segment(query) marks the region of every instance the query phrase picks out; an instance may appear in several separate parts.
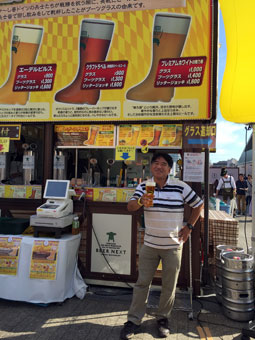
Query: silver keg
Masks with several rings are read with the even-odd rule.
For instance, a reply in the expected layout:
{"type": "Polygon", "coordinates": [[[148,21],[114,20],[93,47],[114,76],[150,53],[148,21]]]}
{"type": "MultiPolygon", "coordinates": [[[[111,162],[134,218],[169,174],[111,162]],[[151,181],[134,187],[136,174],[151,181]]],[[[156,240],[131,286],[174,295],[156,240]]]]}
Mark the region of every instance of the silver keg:
{"type": "Polygon", "coordinates": [[[223,253],[228,252],[237,252],[244,253],[244,249],[243,248],[231,245],[220,245],[216,246],[216,269],[215,278],[216,292],[216,296],[217,300],[221,305],[222,301],[222,267],[221,258],[223,253]]]}
{"type": "Polygon", "coordinates": [[[253,256],[251,255],[238,252],[223,252],[221,256],[222,268],[221,267],[222,281],[222,306],[224,315],[233,320],[240,321],[251,321],[254,317],[254,290],[253,281],[254,277],[253,264],[253,256]]]}

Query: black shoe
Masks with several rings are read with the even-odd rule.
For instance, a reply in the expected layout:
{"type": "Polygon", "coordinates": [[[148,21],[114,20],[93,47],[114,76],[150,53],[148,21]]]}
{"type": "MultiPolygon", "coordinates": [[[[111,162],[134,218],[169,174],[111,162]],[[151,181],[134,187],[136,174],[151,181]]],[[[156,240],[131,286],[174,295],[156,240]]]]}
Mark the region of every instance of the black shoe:
{"type": "Polygon", "coordinates": [[[122,340],[126,340],[132,338],[134,334],[135,334],[139,331],[140,327],[140,325],[137,325],[130,321],[127,321],[124,325],[124,326],[121,331],[120,335],[120,339],[122,340]]]}
{"type": "Polygon", "coordinates": [[[162,319],[157,320],[157,324],[158,328],[159,337],[164,338],[166,338],[170,333],[169,327],[168,324],[168,319],[164,318],[162,319]]]}

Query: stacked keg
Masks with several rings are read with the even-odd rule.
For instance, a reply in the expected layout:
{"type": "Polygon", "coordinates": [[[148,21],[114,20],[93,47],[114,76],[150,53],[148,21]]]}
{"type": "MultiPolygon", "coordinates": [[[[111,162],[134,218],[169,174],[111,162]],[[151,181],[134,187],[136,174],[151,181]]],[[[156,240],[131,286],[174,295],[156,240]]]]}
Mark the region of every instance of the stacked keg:
{"type": "Polygon", "coordinates": [[[222,260],[222,266],[221,270],[222,280],[222,306],[224,315],[233,320],[244,322],[252,320],[254,317],[254,285],[253,278],[254,280],[253,263],[253,256],[251,255],[238,252],[223,252],[221,256],[222,260]]]}
{"type": "Polygon", "coordinates": [[[216,273],[215,277],[216,291],[216,296],[217,300],[221,305],[222,301],[222,254],[226,252],[233,252],[244,253],[244,249],[243,248],[230,245],[218,245],[216,248],[216,273]]]}

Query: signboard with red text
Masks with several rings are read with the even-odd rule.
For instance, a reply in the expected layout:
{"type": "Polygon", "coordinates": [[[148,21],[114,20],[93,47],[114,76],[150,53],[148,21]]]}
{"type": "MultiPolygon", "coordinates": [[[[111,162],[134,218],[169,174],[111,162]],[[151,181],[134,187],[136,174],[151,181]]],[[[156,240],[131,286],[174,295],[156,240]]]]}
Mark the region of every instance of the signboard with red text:
{"type": "Polygon", "coordinates": [[[119,122],[136,121],[140,122],[157,121],[210,120],[215,118],[215,99],[213,93],[216,81],[213,59],[214,51],[214,30],[217,25],[217,0],[140,0],[78,1],[2,0],[0,7],[0,29],[1,33],[0,46],[0,121],[8,122],[43,121],[52,121],[119,122]]]}

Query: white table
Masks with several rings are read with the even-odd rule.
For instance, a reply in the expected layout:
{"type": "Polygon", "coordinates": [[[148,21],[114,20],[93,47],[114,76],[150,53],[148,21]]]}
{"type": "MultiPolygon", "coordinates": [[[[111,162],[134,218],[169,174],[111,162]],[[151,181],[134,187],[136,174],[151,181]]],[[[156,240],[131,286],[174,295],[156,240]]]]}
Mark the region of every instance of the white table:
{"type": "MultiPolygon", "coordinates": [[[[81,236],[79,235],[64,234],[60,239],[35,237],[30,236],[20,235],[14,235],[22,238],[20,249],[18,271],[16,276],[8,275],[0,275],[0,298],[18,301],[24,301],[34,303],[40,303],[63,302],[65,299],[73,297],[75,295],[81,299],[84,297],[87,287],[82,278],[77,265],[78,250],[81,236]],[[34,240],[40,240],[59,241],[56,276],[56,280],[34,279],[29,279],[31,255],[34,240]]],[[[15,236],[13,235],[0,235],[2,237],[15,236]]]]}

